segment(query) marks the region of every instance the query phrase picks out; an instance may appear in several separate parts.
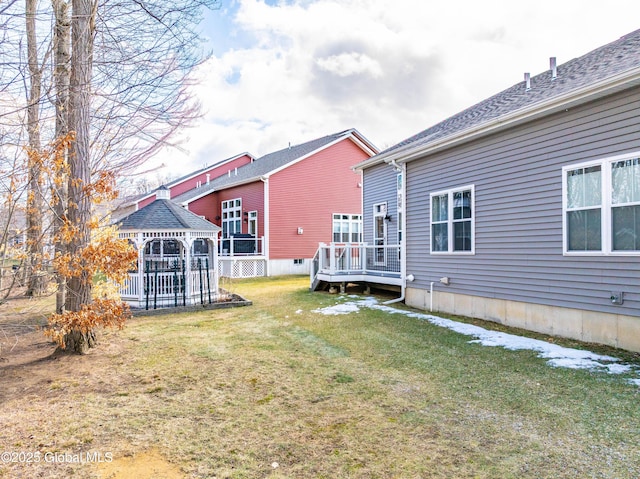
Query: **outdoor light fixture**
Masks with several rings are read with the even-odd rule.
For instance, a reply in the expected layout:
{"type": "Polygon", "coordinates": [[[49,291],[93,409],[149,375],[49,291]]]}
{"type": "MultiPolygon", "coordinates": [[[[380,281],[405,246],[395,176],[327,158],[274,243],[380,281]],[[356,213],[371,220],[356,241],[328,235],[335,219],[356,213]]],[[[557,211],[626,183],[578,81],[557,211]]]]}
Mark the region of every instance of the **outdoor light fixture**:
{"type": "Polygon", "coordinates": [[[392,218],[391,215],[387,214],[386,216],[385,214],[384,220],[387,221],[391,221],[392,218]]]}

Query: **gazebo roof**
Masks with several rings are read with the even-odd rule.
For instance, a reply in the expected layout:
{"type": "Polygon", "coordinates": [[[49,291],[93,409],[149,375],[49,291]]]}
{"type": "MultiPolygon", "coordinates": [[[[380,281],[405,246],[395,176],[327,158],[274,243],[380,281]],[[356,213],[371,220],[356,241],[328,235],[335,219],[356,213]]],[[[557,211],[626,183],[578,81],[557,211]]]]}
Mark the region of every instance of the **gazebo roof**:
{"type": "Polygon", "coordinates": [[[161,230],[182,230],[207,231],[221,231],[220,227],[187,210],[168,199],[156,199],[155,201],[135,212],[125,217],[118,222],[120,231],[161,230]]]}

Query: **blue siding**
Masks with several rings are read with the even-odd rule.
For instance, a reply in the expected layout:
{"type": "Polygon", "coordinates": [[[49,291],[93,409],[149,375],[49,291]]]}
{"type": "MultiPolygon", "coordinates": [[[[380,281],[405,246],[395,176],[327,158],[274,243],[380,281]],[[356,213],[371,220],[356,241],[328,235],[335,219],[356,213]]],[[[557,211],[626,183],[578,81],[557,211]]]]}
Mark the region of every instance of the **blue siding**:
{"type": "Polygon", "coordinates": [[[387,212],[391,217],[391,221],[387,222],[387,244],[392,245],[397,245],[398,222],[397,199],[397,173],[394,168],[385,163],[384,164],[373,166],[363,171],[363,229],[364,227],[363,241],[369,244],[373,244],[373,208],[374,204],[387,202],[387,212]]]}
{"type": "MultiPolygon", "coordinates": [[[[562,166],[632,152],[640,152],[640,88],[635,89],[531,122],[407,164],[407,273],[415,276],[412,287],[428,289],[429,283],[443,276],[452,278],[447,292],[636,316],[640,316],[640,257],[624,256],[573,257],[563,256],[562,239],[562,166]],[[475,185],[475,256],[430,255],[429,193],[471,184],[475,185]],[[611,291],[625,291],[625,305],[613,306],[609,300],[611,291]]],[[[370,220],[370,205],[377,202],[366,194],[374,185],[367,184],[367,180],[384,176],[376,168],[365,172],[365,223],[370,220]]],[[[389,196],[384,188],[377,198],[389,196]]],[[[387,165],[391,175],[395,176],[394,169],[387,165]]]]}

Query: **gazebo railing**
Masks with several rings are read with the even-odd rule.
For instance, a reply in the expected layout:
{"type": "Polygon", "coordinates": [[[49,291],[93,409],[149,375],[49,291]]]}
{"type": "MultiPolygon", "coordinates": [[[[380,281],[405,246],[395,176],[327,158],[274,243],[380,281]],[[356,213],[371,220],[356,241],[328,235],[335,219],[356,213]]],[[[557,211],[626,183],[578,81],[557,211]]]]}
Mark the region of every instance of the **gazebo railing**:
{"type": "Polygon", "coordinates": [[[216,286],[216,267],[210,263],[208,258],[193,258],[194,267],[190,268],[188,274],[183,261],[169,260],[165,258],[163,261],[147,260],[143,272],[130,272],[129,277],[120,291],[123,300],[137,300],[139,307],[147,309],[155,309],[159,307],[175,307],[196,304],[210,304],[218,299],[218,292],[216,286]]]}

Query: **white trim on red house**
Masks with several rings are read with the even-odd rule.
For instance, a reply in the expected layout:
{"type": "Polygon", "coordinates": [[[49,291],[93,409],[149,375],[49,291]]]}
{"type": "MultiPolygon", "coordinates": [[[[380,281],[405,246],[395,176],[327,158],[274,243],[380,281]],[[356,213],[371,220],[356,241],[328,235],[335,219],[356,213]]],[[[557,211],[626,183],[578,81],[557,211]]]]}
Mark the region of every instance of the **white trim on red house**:
{"type": "MultiPolygon", "coordinates": [[[[163,186],[170,188],[190,180],[199,175],[211,169],[217,168],[245,156],[250,157],[252,162],[256,159],[253,155],[248,152],[243,152],[232,157],[192,172],[189,176],[182,177],[172,181],[163,186]]],[[[139,203],[156,195],[156,190],[154,190],[143,196],[132,201],[128,204],[135,204],[136,212],[139,208],[139,203]]],[[[212,180],[216,178],[211,178],[212,180]]]]}
{"type": "Polygon", "coordinates": [[[368,154],[375,155],[377,151],[374,146],[368,143],[365,138],[358,135],[357,136],[355,129],[347,130],[344,134],[332,142],[325,145],[280,167],[277,168],[265,174],[264,176],[268,177],[281,171],[306,159],[347,139],[351,139],[354,143],[368,154]]]}
{"type": "Polygon", "coordinates": [[[208,189],[199,195],[192,197],[180,204],[184,206],[203,197],[216,192],[255,182],[267,178],[316,154],[346,139],[350,139],[360,148],[368,154],[376,154],[377,149],[363,137],[357,133],[355,129],[351,129],[334,141],[323,146],[286,164],[272,170],[262,175],[249,178],[232,183],[227,183],[222,189],[208,189]]]}
{"type": "Polygon", "coordinates": [[[265,272],[266,276],[270,276],[270,266],[269,262],[270,254],[270,213],[269,190],[269,177],[261,177],[259,178],[264,184],[263,190],[264,198],[264,217],[263,221],[264,225],[264,233],[263,256],[267,259],[265,268],[267,268],[265,272]]]}

